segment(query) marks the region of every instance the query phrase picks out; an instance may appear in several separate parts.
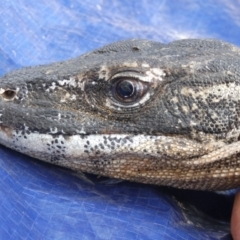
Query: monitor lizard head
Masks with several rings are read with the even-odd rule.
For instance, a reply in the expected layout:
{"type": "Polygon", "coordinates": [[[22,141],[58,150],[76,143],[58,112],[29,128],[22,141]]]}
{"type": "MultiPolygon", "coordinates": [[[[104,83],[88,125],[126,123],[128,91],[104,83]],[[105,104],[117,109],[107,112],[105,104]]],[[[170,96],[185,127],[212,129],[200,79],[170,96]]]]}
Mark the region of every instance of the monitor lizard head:
{"type": "Polygon", "coordinates": [[[239,49],[232,45],[218,40],[201,40],[193,39],[176,41],[168,44],[164,44],[145,40],[127,40],[111,44],[71,60],[46,65],[23,68],[7,74],[0,79],[0,143],[39,159],[67,167],[101,175],[160,185],[168,185],[182,188],[205,189],[210,190],[232,188],[240,185],[239,128],[240,100],[239,71],[239,49]]]}

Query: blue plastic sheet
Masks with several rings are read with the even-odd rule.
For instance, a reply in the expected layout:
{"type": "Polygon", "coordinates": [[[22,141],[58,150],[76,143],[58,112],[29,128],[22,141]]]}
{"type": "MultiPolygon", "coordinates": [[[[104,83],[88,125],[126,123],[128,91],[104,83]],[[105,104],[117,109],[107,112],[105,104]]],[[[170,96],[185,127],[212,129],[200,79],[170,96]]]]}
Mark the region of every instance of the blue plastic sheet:
{"type": "MultiPolygon", "coordinates": [[[[1,146],[0,151],[0,239],[137,239],[180,239],[184,240],[207,239],[230,239],[229,222],[234,193],[212,193],[177,190],[128,182],[112,183],[107,179],[89,175],[85,177],[81,174],[36,160],[1,146]]],[[[92,0],[50,0],[35,1],[27,0],[0,0],[0,75],[20,67],[47,63],[74,57],[111,42],[129,38],[139,38],[150,39],[166,43],[180,38],[218,38],[240,45],[240,34],[239,27],[240,23],[239,4],[235,1],[205,1],[189,0],[170,1],[156,0],[150,1],[140,0],[136,1],[118,0],[114,1],[92,0]]]]}

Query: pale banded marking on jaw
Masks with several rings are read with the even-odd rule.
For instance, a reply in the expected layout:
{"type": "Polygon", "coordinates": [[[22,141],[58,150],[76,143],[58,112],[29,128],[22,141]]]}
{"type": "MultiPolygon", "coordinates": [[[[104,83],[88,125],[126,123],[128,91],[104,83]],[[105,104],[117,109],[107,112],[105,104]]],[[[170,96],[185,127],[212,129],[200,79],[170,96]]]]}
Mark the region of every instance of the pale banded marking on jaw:
{"type": "Polygon", "coordinates": [[[9,146],[14,149],[33,157],[59,165],[80,171],[129,180],[140,181],[146,183],[162,184],[169,180],[173,181],[170,185],[177,184],[176,180],[183,181],[190,181],[195,177],[204,179],[210,175],[210,179],[215,178],[221,178],[240,175],[240,168],[235,168],[221,169],[205,167],[201,168],[201,165],[210,164],[209,166],[223,160],[223,157],[228,157],[240,151],[236,152],[236,148],[240,149],[239,144],[234,143],[227,146],[222,143],[217,144],[216,142],[203,146],[201,144],[191,140],[182,141],[183,139],[178,137],[134,135],[119,134],[107,135],[75,135],[66,137],[62,135],[57,136],[53,136],[49,134],[31,133],[25,137],[8,128],[2,128],[0,132],[1,144],[9,146]],[[184,160],[192,156],[196,156],[196,158],[189,160],[184,160]],[[98,150],[101,154],[96,154],[98,150]],[[59,150],[59,154],[55,153],[59,150]],[[197,157],[203,155],[203,157],[197,157]]]}
{"type": "MultiPolygon", "coordinates": [[[[78,161],[75,159],[86,159],[87,162],[89,157],[99,157],[96,153],[98,151],[101,156],[107,156],[111,157],[112,154],[127,154],[132,155],[137,154],[156,157],[159,157],[159,161],[161,161],[161,157],[173,158],[170,162],[171,164],[177,161],[186,166],[190,164],[197,165],[218,161],[219,159],[217,155],[226,157],[234,153],[234,148],[237,153],[236,146],[240,150],[239,143],[235,143],[225,146],[223,142],[215,143],[210,143],[203,145],[195,141],[186,139],[183,144],[182,138],[177,137],[138,135],[117,134],[109,135],[105,134],[97,135],[78,135],[68,136],[58,135],[56,136],[49,134],[34,133],[22,134],[8,128],[1,128],[0,135],[1,143],[7,145],[24,153],[44,160],[40,154],[45,154],[53,155],[58,148],[51,148],[51,143],[57,146],[57,142],[63,144],[60,146],[64,147],[64,154],[68,162],[69,161],[78,161]],[[193,159],[189,161],[183,160],[195,156],[196,158],[195,162],[193,159]],[[204,157],[197,158],[203,154],[205,151],[204,157]]],[[[55,132],[56,128],[51,131],[55,132]]],[[[61,149],[59,146],[59,150],[61,153],[61,149]]]]}

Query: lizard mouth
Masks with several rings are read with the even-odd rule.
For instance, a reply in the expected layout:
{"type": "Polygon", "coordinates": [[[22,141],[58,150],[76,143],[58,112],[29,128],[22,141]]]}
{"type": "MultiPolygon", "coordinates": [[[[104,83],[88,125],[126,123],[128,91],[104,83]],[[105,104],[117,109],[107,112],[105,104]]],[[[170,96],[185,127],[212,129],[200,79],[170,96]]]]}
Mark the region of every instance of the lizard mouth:
{"type": "Polygon", "coordinates": [[[4,145],[10,146],[14,149],[36,158],[52,163],[73,169],[96,174],[146,183],[169,185],[184,188],[212,189],[225,189],[230,180],[232,185],[237,186],[239,180],[240,170],[234,167],[234,161],[231,162],[232,166],[228,165],[228,171],[217,166],[226,165],[230,158],[240,153],[239,141],[228,145],[221,143],[202,144],[193,140],[189,140],[174,136],[159,136],[137,135],[115,134],[75,135],[71,136],[43,134],[39,133],[27,133],[17,132],[7,127],[1,127],[0,134],[0,142],[4,145]],[[225,183],[219,179],[225,179],[225,183]]]}

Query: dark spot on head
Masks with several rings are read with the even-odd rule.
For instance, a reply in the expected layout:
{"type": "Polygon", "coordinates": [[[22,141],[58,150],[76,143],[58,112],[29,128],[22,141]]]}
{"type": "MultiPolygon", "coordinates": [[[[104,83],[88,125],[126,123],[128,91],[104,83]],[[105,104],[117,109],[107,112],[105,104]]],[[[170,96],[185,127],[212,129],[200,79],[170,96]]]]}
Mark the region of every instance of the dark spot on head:
{"type": "Polygon", "coordinates": [[[140,50],[139,47],[135,47],[137,46],[133,47],[132,46],[132,51],[139,51],[140,50]]]}

